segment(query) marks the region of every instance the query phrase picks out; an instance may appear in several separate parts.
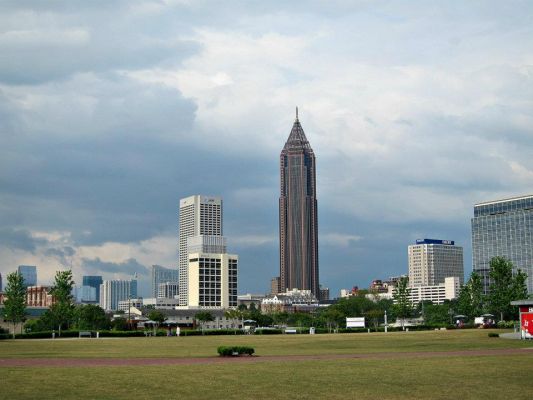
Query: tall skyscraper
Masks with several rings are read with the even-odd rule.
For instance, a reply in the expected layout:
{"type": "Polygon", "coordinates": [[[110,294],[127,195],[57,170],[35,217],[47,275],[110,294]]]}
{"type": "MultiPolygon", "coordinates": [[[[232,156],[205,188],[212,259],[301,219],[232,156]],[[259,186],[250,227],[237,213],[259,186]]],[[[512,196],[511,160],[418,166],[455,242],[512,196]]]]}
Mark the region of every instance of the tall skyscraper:
{"type": "Polygon", "coordinates": [[[160,297],[158,295],[159,289],[159,285],[163,283],[178,283],[178,270],[166,268],[159,265],[152,265],[151,274],[151,297],[154,298],[160,297]]]}
{"type": "Polygon", "coordinates": [[[0,272],[0,292],[4,291],[3,290],[2,274],[0,272]]]}
{"type": "Polygon", "coordinates": [[[137,298],[137,282],[136,278],[131,280],[104,280],[100,287],[100,299],[99,303],[100,307],[107,311],[117,310],[119,301],[123,301],[131,299],[137,298]]]}
{"type": "Polygon", "coordinates": [[[511,261],[516,268],[521,270],[528,275],[527,284],[529,293],[533,293],[533,195],[532,195],[479,203],[474,206],[474,216],[471,220],[472,232],[473,270],[481,275],[483,280],[485,293],[488,293],[490,282],[489,275],[491,259],[496,256],[501,256],[511,261]]]}
{"type": "Polygon", "coordinates": [[[200,235],[222,236],[223,232],[222,227],[222,199],[218,197],[195,195],[180,200],[179,219],[179,306],[188,306],[188,267],[189,263],[187,238],[200,235]]]}
{"type": "Polygon", "coordinates": [[[24,286],[27,287],[32,286],[36,286],[37,284],[37,271],[36,266],[23,265],[19,265],[18,268],[18,273],[23,276],[24,282],[24,286]]]}
{"type": "Polygon", "coordinates": [[[462,286],[464,278],[463,248],[455,245],[452,240],[418,239],[415,245],[408,245],[409,285],[414,287],[425,286],[433,286],[445,283],[445,278],[450,277],[457,277],[462,286]]]}
{"type": "Polygon", "coordinates": [[[279,210],[280,238],[280,288],[282,292],[290,289],[311,290],[314,296],[319,297],[318,235],[316,187],[315,155],[306,137],[298,118],[298,109],[296,109],[296,118],[287,141],[280,155],[280,187],[279,210]]]}
{"type": "Polygon", "coordinates": [[[83,287],[91,287],[95,289],[95,296],[93,301],[92,298],[92,291],[82,288],[82,294],[79,299],[83,302],[99,302],[100,296],[100,286],[103,282],[102,276],[82,276],[82,283],[83,287]]]}

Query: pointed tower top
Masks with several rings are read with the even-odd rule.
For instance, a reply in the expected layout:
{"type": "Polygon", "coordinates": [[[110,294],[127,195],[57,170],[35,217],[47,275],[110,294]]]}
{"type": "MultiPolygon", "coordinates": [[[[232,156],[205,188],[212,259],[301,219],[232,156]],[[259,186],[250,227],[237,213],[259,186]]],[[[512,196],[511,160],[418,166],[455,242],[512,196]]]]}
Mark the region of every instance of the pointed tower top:
{"type": "Polygon", "coordinates": [[[286,143],[283,150],[294,150],[305,149],[312,150],[301,125],[299,121],[298,114],[298,107],[296,107],[296,118],[286,143]]]}

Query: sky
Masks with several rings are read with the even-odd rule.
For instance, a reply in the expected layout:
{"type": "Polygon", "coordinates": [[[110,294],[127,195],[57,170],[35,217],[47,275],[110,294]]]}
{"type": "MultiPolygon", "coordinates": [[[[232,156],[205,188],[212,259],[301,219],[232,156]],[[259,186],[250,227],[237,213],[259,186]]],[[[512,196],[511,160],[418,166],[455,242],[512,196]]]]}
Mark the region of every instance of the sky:
{"type": "Polygon", "coordinates": [[[407,273],[407,246],[419,238],[449,239],[464,247],[465,276],[472,270],[470,221],[475,203],[533,193],[533,3],[526,1],[237,1],[23,1],[0,1],[0,272],[4,277],[22,264],[37,265],[39,284],[51,284],[55,271],[71,268],[78,283],[83,275],[103,275],[104,279],[123,279],[138,273],[141,294],[148,295],[150,265],[177,266],[178,200],[193,194],[218,195],[224,198],[224,230],[230,252],[239,255],[239,293],[264,293],[270,290],[270,279],[279,274],[278,213],[279,183],[279,154],[289,134],[298,105],[300,121],[316,155],[320,283],[337,296],[340,288],[366,287],[374,280],[407,273]]]}

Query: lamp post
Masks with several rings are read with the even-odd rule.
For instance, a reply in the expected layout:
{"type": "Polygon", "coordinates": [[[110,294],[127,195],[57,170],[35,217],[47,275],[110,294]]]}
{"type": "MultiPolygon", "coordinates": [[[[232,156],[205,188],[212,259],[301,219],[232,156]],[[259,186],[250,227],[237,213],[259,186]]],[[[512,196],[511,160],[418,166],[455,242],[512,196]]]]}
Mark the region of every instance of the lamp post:
{"type": "Polygon", "coordinates": [[[387,313],[387,312],[385,309],[384,314],[384,330],[386,334],[388,331],[387,313]]]}

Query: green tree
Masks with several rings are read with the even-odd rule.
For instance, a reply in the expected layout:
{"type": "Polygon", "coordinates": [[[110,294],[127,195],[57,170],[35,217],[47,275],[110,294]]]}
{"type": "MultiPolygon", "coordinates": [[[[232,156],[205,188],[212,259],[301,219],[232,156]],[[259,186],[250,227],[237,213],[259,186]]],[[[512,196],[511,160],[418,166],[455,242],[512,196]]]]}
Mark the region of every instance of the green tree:
{"type": "Polygon", "coordinates": [[[404,328],[405,319],[411,316],[413,311],[412,305],[410,299],[409,301],[410,290],[408,286],[408,277],[401,277],[397,284],[396,288],[393,291],[393,295],[394,305],[393,307],[396,317],[400,319],[402,328],[403,330],[404,328]]]}
{"type": "Polygon", "coordinates": [[[467,316],[468,320],[473,320],[476,316],[480,316],[482,314],[484,305],[483,284],[480,275],[473,271],[467,283],[462,288],[457,301],[457,309],[459,313],[467,316]]]}
{"type": "Polygon", "coordinates": [[[494,257],[490,263],[490,270],[489,274],[491,283],[489,290],[489,304],[491,312],[499,315],[501,320],[516,318],[517,314],[515,307],[511,306],[510,301],[524,299],[528,289],[525,285],[526,279],[526,275],[519,270],[513,277],[513,265],[511,261],[501,257],[494,257]]]}
{"type": "Polygon", "coordinates": [[[75,317],[77,321],[77,326],[79,330],[99,330],[109,328],[110,322],[106,315],[104,310],[97,305],[88,304],[76,307],[75,312],[75,317]]]}
{"type": "Polygon", "coordinates": [[[202,330],[202,334],[204,334],[204,327],[206,322],[214,321],[214,318],[210,311],[203,311],[196,313],[195,318],[195,319],[199,321],[202,330]]]}
{"type": "Polygon", "coordinates": [[[5,289],[4,311],[4,319],[13,323],[13,338],[15,338],[15,332],[16,324],[24,321],[26,313],[26,289],[24,286],[24,280],[21,274],[14,272],[7,275],[7,285],[5,289]]]}
{"type": "Polygon", "coordinates": [[[384,311],[381,310],[377,308],[375,308],[365,312],[365,317],[368,321],[373,326],[375,331],[377,332],[378,330],[380,320],[382,319],[384,315],[384,311]]]}
{"type": "Polygon", "coordinates": [[[53,295],[54,303],[47,312],[50,315],[48,316],[54,326],[57,326],[60,334],[62,328],[69,328],[71,322],[74,316],[74,308],[72,292],[74,284],[72,277],[72,270],[68,270],[64,271],[57,271],[55,277],[54,283],[50,292],[53,295]]]}

